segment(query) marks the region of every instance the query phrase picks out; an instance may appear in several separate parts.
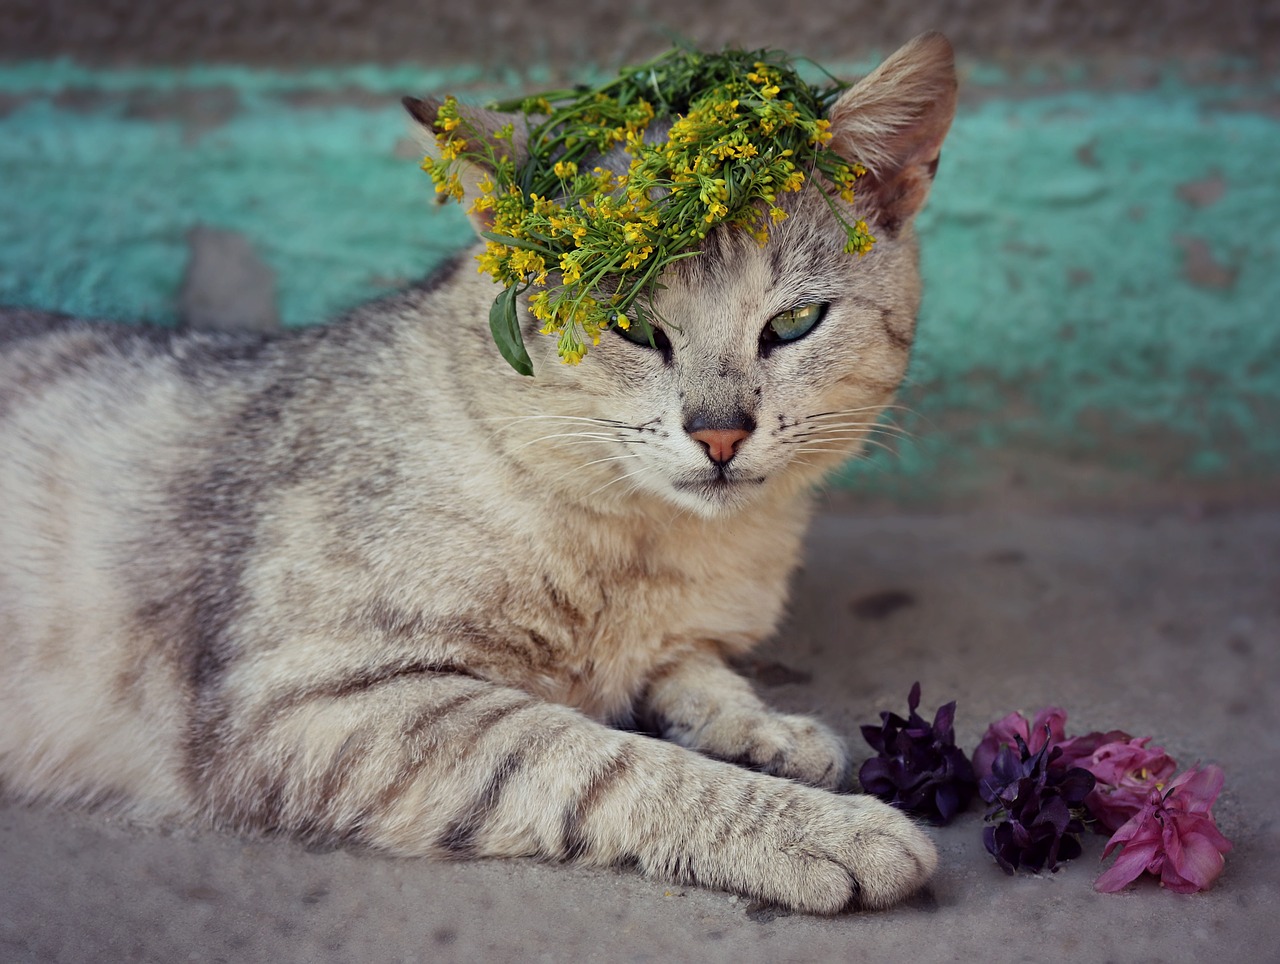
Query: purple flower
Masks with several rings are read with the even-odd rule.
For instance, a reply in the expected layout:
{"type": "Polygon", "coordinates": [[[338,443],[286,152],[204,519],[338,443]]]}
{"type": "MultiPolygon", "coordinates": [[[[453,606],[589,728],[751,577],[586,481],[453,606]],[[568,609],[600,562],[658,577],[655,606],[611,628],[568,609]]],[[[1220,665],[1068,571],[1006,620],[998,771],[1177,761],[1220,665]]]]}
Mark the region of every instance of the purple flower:
{"type": "Polygon", "coordinates": [[[1034,754],[1044,746],[1059,747],[1063,754],[1054,757],[1050,765],[1056,769],[1069,769],[1074,766],[1084,766],[1083,760],[1091,756],[1100,745],[1131,740],[1129,734],[1117,730],[1104,733],[1100,731],[1069,738],[1065,737],[1066,710],[1051,705],[1041,710],[1031,722],[1016,711],[990,725],[973,754],[973,763],[976,775],[980,781],[991,773],[992,764],[1001,747],[1014,747],[1017,738],[1021,738],[1034,754]]]}
{"type": "Polygon", "coordinates": [[[878,755],[863,763],[858,777],[865,791],[905,811],[925,817],[940,825],[946,824],[958,813],[967,808],[976,790],[976,779],[968,757],[955,745],[953,724],[956,705],[954,701],[938,708],[932,726],[916,713],[920,700],[920,685],[917,681],[910,691],[908,720],[889,712],[881,712],[882,726],[862,726],[861,733],[878,755]]]}
{"type": "Polygon", "coordinates": [[[1082,850],[1078,836],[1083,830],[1083,802],[1095,785],[1094,775],[1079,767],[1065,769],[1052,767],[1061,750],[1050,745],[1047,732],[1039,750],[1033,753],[1021,736],[1014,734],[1017,747],[1001,746],[993,761],[990,775],[980,782],[980,793],[992,806],[985,818],[993,824],[984,828],[983,837],[985,846],[1004,870],[1011,874],[1020,868],[1036,872],[1044,868],[1056,871],[1058,863],[1079,856],[1082,850]]]}
{"type": "Polygon", "coordinates": [[[1194,767],[1176,778],[1165,791],[1151,790],[1143,807],[1113,835],[1103,851],[1104,860],[1117,847],[1123,848],[1115,861],[1095,882],[1095,888],[1102,892],[1117,892],[1145,872],[1159,876],[1162,885],[1178,893],[1189,893],[1209,888],[1223,870],[1225,853],[1232,849],[1231,843],[1219,832],[1210,810],[1222,788],[1224,777],[1220,768],[1207,764],[1204,768],[1194,767]]]}
{"type": "Polygon", "coordinates": [[[976,775],[980,781],[991,774],[993,764],[1002,747],[1013,747],[1019,738],[1033,753],[1039,751],[1047,743],[1058,744],[1064,740],[1066,712],[1059,707],[1046,707],[1036,715],[1034,722],[1030,723],[1018,712],[1012,713],[990,725],[973,755],[973,764],[976,775]]]}
{"type": "Polygon", "coordinates": [[[1147,748],[1151,737],[1105,743],[1090,755],[1080,760],[1079,765],[1093,773],[1097,781],[1095,789],[1086,800],[1086,805],[1092,816],[1108,831],[1116,831],[1128,820],[1143,809],[1153,790],[1158,790],[1169,783],[1177,768],[1176,762],[1161,747],[1147,748]]]}

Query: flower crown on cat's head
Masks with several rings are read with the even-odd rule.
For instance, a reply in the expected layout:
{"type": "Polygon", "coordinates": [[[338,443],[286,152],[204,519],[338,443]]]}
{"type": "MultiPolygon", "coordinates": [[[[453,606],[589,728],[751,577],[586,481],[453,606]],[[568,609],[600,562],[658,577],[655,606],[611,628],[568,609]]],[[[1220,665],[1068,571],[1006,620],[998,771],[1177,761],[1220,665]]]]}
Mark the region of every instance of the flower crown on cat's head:
{"type": "Polygon", "coordinates": [[[652,294],[664,267],[697,254],[708,232],[722,224],[744,231],[764,245],[771,226],[787,217],[777,198],[813,184],[848,237],[844,251],[861,256],[875,243],[865,222],[852,214],[853,188],[867,168],[835,151],[828,112],[848,85],[814,86],[801,79],[787,56],[767,50],[708,53],[678,47],[644,64],[628,68],[600,87],[547,92],[491,107],[523,118],[523,123],[487,111],[464,108],[451,96],[437,106],[407,97],[406,106],[435,136],[435,150],[422,162],[442,199],[471,200],[468,212],[487,244],[478,267],[504,286],[490,313],[490,327],[503,357],[521,374],[533,374],[517,316],[516,297],[534,288],[528,308],[558,342],[558,354],[567,364],[577,364],[606,329],[615,327],[653,343],[652,294]]]}

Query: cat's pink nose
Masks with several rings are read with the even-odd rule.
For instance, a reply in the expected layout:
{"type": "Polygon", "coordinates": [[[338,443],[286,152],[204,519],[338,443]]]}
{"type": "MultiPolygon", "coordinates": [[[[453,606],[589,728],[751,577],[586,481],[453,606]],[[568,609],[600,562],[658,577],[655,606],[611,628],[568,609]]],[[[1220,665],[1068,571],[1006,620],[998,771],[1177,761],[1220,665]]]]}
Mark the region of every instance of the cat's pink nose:
{"type": "Polygon", "coordinates": [[[750,435],[749,431],[739,428],[727,428],[725,429],[704,429],[691,432],[691,437],[706,447],[708,457],[718,465],[724,465],[734,457],[738,445],[750,435]]]}

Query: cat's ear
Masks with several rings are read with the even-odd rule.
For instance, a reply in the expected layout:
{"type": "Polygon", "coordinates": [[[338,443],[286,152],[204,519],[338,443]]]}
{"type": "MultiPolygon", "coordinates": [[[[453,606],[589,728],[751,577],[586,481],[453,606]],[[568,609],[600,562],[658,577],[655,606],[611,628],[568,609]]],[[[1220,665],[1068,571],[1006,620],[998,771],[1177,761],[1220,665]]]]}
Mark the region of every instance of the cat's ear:
{"type": "MultiPolygon", "coordinates": [[[[497,156],[509,156],[518,167],[525,160],[528,128],[525,115],[506,114],[474,107],[459,105],[459,113],[466,125],[457,129],[454,135],[468,142],[468,151],[483,154],[482,144],[487,144],[497,156]],[[509,137],[496,136],[505,128],[511,132],[509,137]]],[[[436,136],[435,120],[442,101],[404,97],[401,101],[415,123],[415,130],[424,153],[435,160],[441,160],[441,151],[436,136]]],[[[458,168],[459,179],[464,191],[462,205],[477,232],[490,230],[492,226],[492,212],[476,210],[472,205],[481,194],[479,184],[491,171],[484,165],[476,163],[461,163],[458,168]]]]}
{"type": "Polygon", "coordinates": [[[868,174],[859,179],[857,192],[868,207],[868,219],[890,235],[916,215],[926,201],[939,160],[941,145],[953,119],[958,94],[953,51],[948,39],[936,32],[919,35],[887,59],[875,71],[841,95],[829,112],[833,137],[830,147],[843,157],[866,166],[868,174]]]}

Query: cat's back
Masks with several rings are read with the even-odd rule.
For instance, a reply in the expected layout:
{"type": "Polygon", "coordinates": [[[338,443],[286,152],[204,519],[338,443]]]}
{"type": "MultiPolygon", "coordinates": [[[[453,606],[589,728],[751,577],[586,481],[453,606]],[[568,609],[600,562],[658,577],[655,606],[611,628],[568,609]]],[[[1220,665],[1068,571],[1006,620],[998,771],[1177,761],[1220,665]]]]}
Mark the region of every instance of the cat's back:
{"type": "MultiPolygon", "coordinates": [[[[179,333],[169,329],[89,321],[37,310],[0,308],[0,425],[10,433],[27,420],[39,420],[46,429],[72,429],[106,421],[105,416],[118,414],[117,406],[128,406],[150,396],[167,394],[175,401],[204,392],[204,412],[216,408],[218,399],[207,392],[215,380],[231,402],[238,386],[233,373],[237,362],[248,362],[261,352],[267,341],[263,336],[249,334],[179,333]],[[57,418],[71,405],[77,406],[72,417],[57,418]]],[[[169,413],[178,416],[195,407],[184,406],[169,413]]],[[[250,369],[241,364],[242,375],[250,369]]]]}
{"type": "MultiPolygon", "coordinates": [[[[94,323],[33,311],[0,311],[0,572],[0,691],[2,768],[20,793],[25,783],[71,789],[88,784],[77,773],[112,772],[122,787],[156,777],[173,751],[172,741],[158,739],[159,727],[179,727],[174,700],[149,700],[144,714],[129,685],[156,656],[136,632],[136,598],[121,587],[169,566],[184,552],[179,540],[163,531],[170,486],[197,447],[240,400],[253,378],[229,374],[236,356],[243,360],[262,348],[260,340],[179,336],[162,330],[94,323]],[[210,357],[223,356],[222,377],[211,378],[210,357]],[[153,548],[167,545],[168,563],[153,548]]],[[[151,674],[156,688],[164,685],[164,672],[151,674]]]]}

